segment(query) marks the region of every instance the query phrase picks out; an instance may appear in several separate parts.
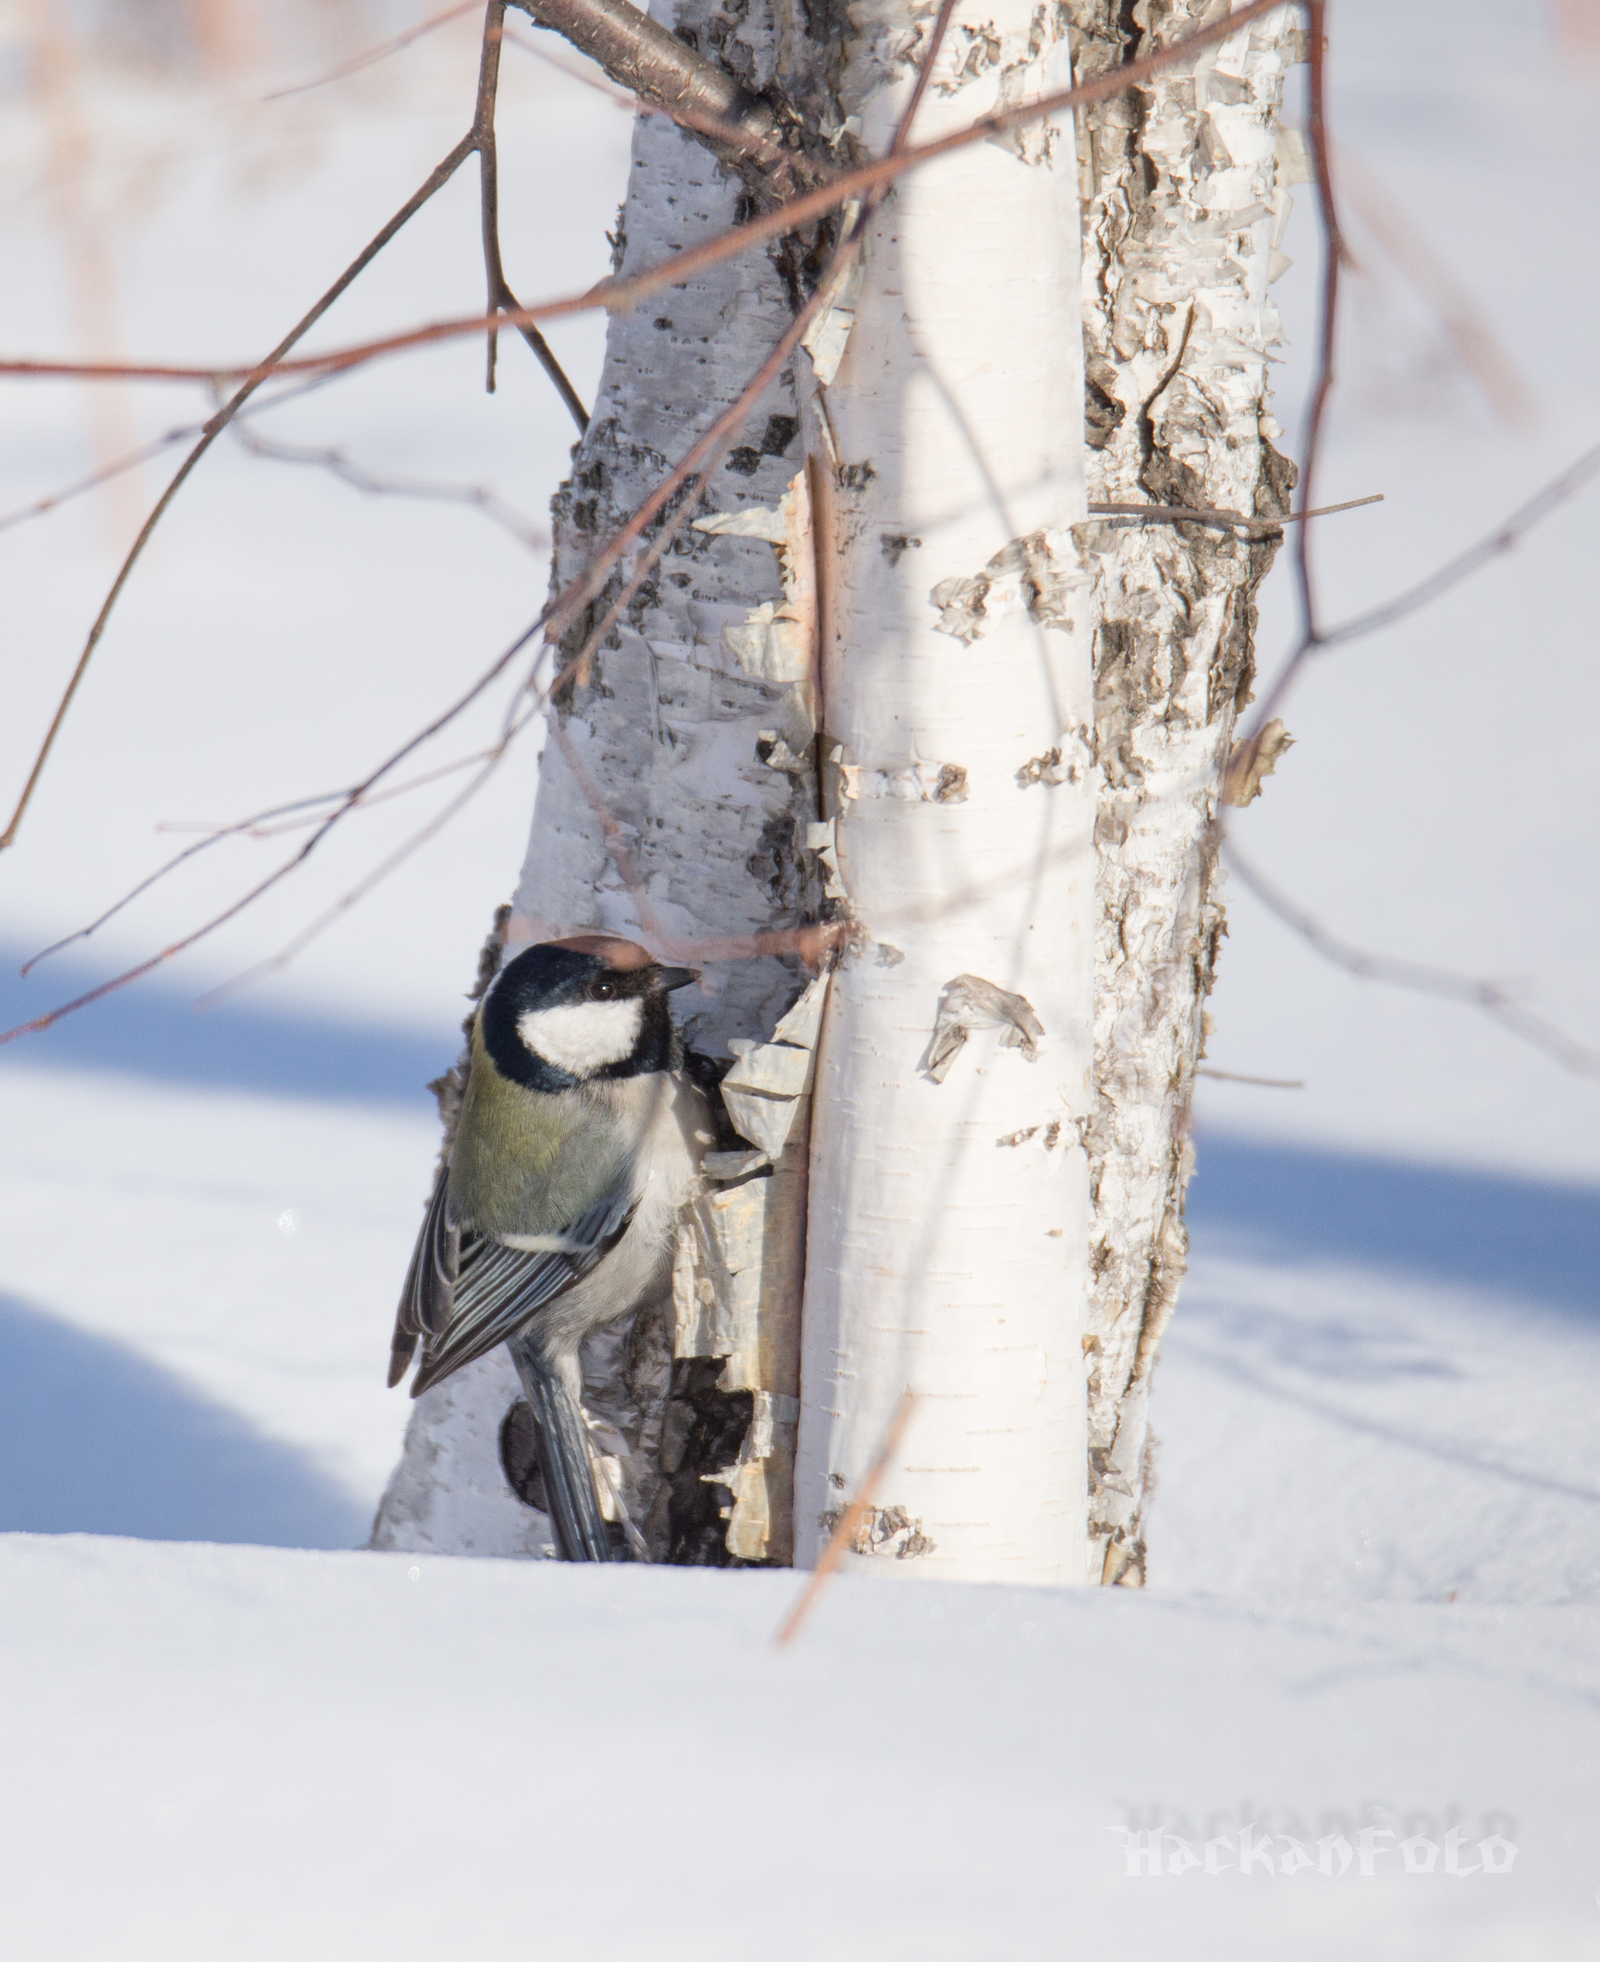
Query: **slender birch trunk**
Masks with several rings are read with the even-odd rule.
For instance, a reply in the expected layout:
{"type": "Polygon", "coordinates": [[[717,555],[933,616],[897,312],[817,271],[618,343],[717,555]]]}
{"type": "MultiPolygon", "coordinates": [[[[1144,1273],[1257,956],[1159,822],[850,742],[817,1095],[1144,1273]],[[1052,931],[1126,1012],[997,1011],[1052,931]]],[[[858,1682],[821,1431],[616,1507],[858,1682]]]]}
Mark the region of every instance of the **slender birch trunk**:
{"type": "MultiPolygon", "coordinates": [[[[1218,946],[1225,929],[1211,825],[1236,720],[1254,681],[1255,594],[1277,547],[1213,530],[1104,521],[1086,529],[1087,559],[1094,570],[1096,726],[1100,781],[1094,1120],[1088,1130],[1095,1220],[1088,1349],[1091,1578],[1142,1585],[1151,1443],[1148,1406],[1154,1364],[1186,1265],[1183,1195],[1193,1167],[1189,1115],[1218,946]]],[[[1280,330],[1268,287],[1289,199],[1277,186],[1275,151],[1285,67],[1302,56],[1298,10],[1285,8],[1145,86],[1090,108],[1079,130],[1085,245],[1083,284],[1090,498],[1100,502],[1159,502],[1277,517],[1287,509],[1296,470],[1274,448],[1267,361],[1280,330]]],[[[1149,51],[1227,10],[1212,0],[1069,0],[1080,80],[1149,51]]]]}
{"type": "MultiPolygon", "coordinates": [[[[978,145],[902,182],[871,222],[852,338],[822,405],[836,451],[822,691],[839,874],[864,937],[835,974],[817,1075],[797,1477],[798,1556],[805,1565],[865,1471],[904,1388],[921,1403],[855,1547],[873,1572],[1058,1583],[1083,1575],[1083,1334],[1088,1245],[1087,1166],[1078,1131],[1092,1109],[1093,805],[1088,593],[1071,528],[1083,516],[1082,375],[1076,332],[1079,211],[1071,125],[1033,129],[1016,146],[978,145]]],[[[948,39],[917,135],[930,137],[1012,99],[1066,85],[1069,55],[1025,0],[1006,0],[948,39]]],[[[888,148],[909,79],[889,52],[912,28],[910,7],[882,7],[853,49],[841,92],[869,150],[888,148]]]]}
{"type": "MultiPolygon", "coordinates": [[[[586,1402],[612,1483],[658,1559],[808,1561],[862,1474],[902,1389],[920,1393],[915,1422],[854,1545],[862,1571],[1043,1582],[1142,1578],[1148,1375],[1180,1271],[1188,1098],[1219,919],[1204,831],[1250,664],[1251,596],[1271,554],[1212,535],[1085,525],[1083,343],[1089,347],[1090,494],[1266,509],[1286,469],[1262,440],[1277,26],[1182,78],[1095,112],[1076,140],[1069,124],[971,148],[903,181],[870,217],[859,271],[750,419],[708,499],[553,723],[511,939],[596,927],[683,945],[847,917],[856,937],[832,974],[812,978],[793,957],[710,962],[685,1035],[722,1086],[730,1124],[682,1235],[672,1293],[586,1356],[586,1402]],[[1080,173],[1090,240],[1080,275],[1080,173]]],[[[754,253],[611,322],[600,399],[557,505],[556,583],[564,584],[738,392],[794,315],[800,270],[754,253]]],[[[687,0],[672,21],[682,37],[848,157],[888,147],[932,22],[920,0],[877,0],[825,18],[751,6],[741,20],[687,0]]],[[[375,1545],[538,1554],[549,1527],[516,1493],[515,1372],[497,1354],[424,1396],[375,1529],[375,1545]]],[[[1063,84],[1068,51],[1048,10],[1010,0],[954,24],[917,123],[920,136],[1063,84]]],[[[638,123],[617,263],[650,264],[733,223],[747,188],[704,147],[659,117],[638,123]]],[[[1076,0],[1071,19],[1089,69],[1123,58],[1122,8],[1076,0]]]]}

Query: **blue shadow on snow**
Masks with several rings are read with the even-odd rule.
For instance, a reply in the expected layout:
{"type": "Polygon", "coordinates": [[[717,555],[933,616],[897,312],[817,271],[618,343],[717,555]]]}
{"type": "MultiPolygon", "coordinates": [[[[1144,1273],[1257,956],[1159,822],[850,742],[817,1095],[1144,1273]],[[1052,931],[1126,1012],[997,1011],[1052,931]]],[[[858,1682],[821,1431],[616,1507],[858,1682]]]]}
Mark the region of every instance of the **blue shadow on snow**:
{"type": "Polygon", "coordinates": [[[1189,1189],[1187,1215],[1198,1252],[1226,1253],[1230,1241],[1260,1255],[1344,1260],[1512,1295],[1585,1317],[1600,1317],[1600,1189],[1202,1132],[1196,1141],[1197,1173],[1189,1189]]]}
{"type": "Polygon", "coordinates": [[[161,1539],[341,1549],[363,1544],[371,1527],[368,1513],[294,1448],[269,1439],[123,1345],[82,1331],[0,1295],[0,1531],[78,1532],[161,1539]]]}
{"type": "MultiPolygon", "coordinates": [[[[429,1103],[426,1083],[449,1067],[460,1049],[459,1018],[442,1019],[438,1037],[345,1020],[273,1010],[250,995],[198,1014],[192,1004],[201,984],[185,991],[164,978],[149,977],[71,1014],[51,1028],[17,1039],[0,1056],[43,1066],[115,1071],[164,1081],[368,1103],[397,1100],[429,1103]]],[[[0,945],[0,1028],[16,1026],[75,998],[118,971],[64,959],[48,961],[24,980],[17,970],[33,951],[0,945]]]]}

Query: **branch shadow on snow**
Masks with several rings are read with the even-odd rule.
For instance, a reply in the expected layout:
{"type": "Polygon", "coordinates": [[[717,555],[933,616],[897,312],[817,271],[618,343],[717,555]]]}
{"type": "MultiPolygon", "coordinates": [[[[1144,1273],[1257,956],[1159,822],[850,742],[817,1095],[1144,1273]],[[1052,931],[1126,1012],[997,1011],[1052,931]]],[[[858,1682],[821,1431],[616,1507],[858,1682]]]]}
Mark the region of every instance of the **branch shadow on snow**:
{"type": "MultiPolygon", "coordinates": [[[[343,1101],[431,1103],[425,1084],[448,1068],[460,1049],[459,1018],[443,1019],[438,1036],[273,1008],[251,995],[198,1014],[192,1005],[204,983],[178,988],[170,979],[150,977],[68,1016],[52,1028],[17,1039],[0,1056],[35,1066],[110,1071],[164,1081],[343,1101]]],[[[0,1027],[13,1027],[87,991],[118,971],[116,967],[53,959],[24,980],[17,969],[37,949],[0,945],[0,1027]]]]}
{"type": "Polygon", "coordinates": [[[0,1531],[101,1534],[142,1538],[342,1549],[364,1543],[370,1524],[367,1511],[298,1450],[269,1438],[124,1345],[71,1327],[10,1297],[0,1296],[0,1531]]]}
{"type": "Polygon", "coordinates": [[[1314,1257],[1345,1261],[1508,1296],[1600,1324],[1600,1189],[1207,1133],[1197,1139],[1197,1174],[1189,1189],[1187,1213],[1196,1256],[1236,1254],[1279,1259],[1314,1257]]]}

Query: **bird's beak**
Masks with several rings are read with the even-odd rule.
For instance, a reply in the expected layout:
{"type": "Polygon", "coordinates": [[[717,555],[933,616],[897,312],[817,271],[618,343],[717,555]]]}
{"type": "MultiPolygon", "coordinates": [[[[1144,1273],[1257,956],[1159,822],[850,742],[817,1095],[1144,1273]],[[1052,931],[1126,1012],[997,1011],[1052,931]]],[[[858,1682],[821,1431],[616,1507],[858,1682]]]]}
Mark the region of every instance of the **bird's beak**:
{"type": "Polygon", "coordinates": [[[659,966],[657,970],[656,988],[662,991],[669,991],[677,989],[699,980],[700,976],[697,971],[683,967],[659,966]]]}

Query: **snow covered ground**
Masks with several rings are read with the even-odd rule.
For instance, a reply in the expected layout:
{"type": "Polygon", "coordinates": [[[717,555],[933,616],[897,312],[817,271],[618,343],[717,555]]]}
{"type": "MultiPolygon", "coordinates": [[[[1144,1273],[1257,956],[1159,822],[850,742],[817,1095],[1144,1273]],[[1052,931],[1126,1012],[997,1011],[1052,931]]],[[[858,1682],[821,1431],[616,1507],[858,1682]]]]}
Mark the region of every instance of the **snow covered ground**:
{"type": "MultiPolygon", "coordinates": [[[[421,820],[394,805],[193,961],[0,1055],[0,1822],[0,1936],[30,1957],[700,1955],[758,1944],[773,1957],[1234,1956],[1585,1957],[1600,1938],[1600,1462],[1600,1093],[1470,1010],[1360,984],[1328,967],[1234,884],[1211,1058],[1220,1068],[1307,1079],[1303,1093],[1205,1085],[1191,1275],[1160,1372],[1152,1588],[1142,1597],[835,1585],[791,1652],[769,1647],[792,1579],[358,1555],[406,1410],[382,1385],[389,1320],[437,1138],[425,1081],[447,1063],[484,924],[515,873],[530,796],[532,753],[285,974],[196,1018],[193,995],[269,954],[421,820]],[[1244,1826],[1307,1845],[1368,1829],[1371,1875],[1236,1868],[1244,1826]],[[1396,1843],[1455,1831],[1465,1876],[1404,1872],[1396,1843]],[[1129,1876],[1125,1829],[1162,1832],[1163,1876],[1129,1876]],[[1517,1846],[1510,1874],[1481,1872],[1480,1841],[1517,1846]]],[[[156,821],[226,817],[345,780],[487,661],[543,596],[540,558],[472,512],[364,497],[323,473],[227,452],[207,461],[114,627],[5,879],[3,935],[17,957],[85,919],[177,843],[156,821]]],[[[1599,488],[1445,603],[1318,666],[1285,711],[1300,744],[1235,830],[1242,848],[1328,926],[1359,945],[1538,984],[1531,999],[1579,1037],[1599,1043],[1593,547],[1599,488]]],[[[1542,419],[1503,427],[1441,350],[1437,324],[1369,250],[1319,498],[1386,492],[1387,504],[1328,523],[1318,549],[1332,619],[1387,597],[1473,539],[1600,433],[1600,388],[1586,350],[1597,272],[1572,210],[1600,160],[1600,74],[1557,56],[1542,15],[1511,36],[1499,7],[1339,0],[1333,104],[1343,140],[1432,238],[1538,396],[1542,419]]],[[[127,144],[164,145],[166,179],[127,212],[118,255],[128,350],[227,357],[264,347],[456,138],[471,82],[471,34],[450,31],[397,61],[393,85],[225,116],[208,97],[129,93],[127,144]]],[[[479,348],[427,355],[276,412],[271,429],[391,472],[493,484],[538,520],[571,437],[512,344],[495,399],[481,394],[479,348]]],[[[565,291],[604,269],[626,121],[531,66],[508,69],[506,191],[510,276],[526,293],[565,291]]],[[[13,783],[98,597],[106,513],[88,501],[0,537],[0,583],[11,645],[0,781],[13,783]]],[[[227,898],[277,844],[236,844],[28,981],[0,984],[5,1025],[142,955],[227,898]]],[[[476,304],[472,196],[463,180],[327,327],[336,339],[476,304]]],[[[37,351],[72,344],[45,207],[22,196],[0,212],[0,345],[37,351]]],[[[9,509],[90,465],[79,395],[6,385],[0,504],[9,509]]],[[[1286,241],[1284,423],[1305,381],[1315,252],[1305,193],[1286,241]]],[[[1285,575],[1269,583],[1261,646],[1268,667],[1293,630],[1285,575]]],[[[560,346],[587,392],[599,361],[595,323],[571,323],[560,346]]],[[[204,407],[181,391],[135,405],[151,432],[204,407]]]]}

